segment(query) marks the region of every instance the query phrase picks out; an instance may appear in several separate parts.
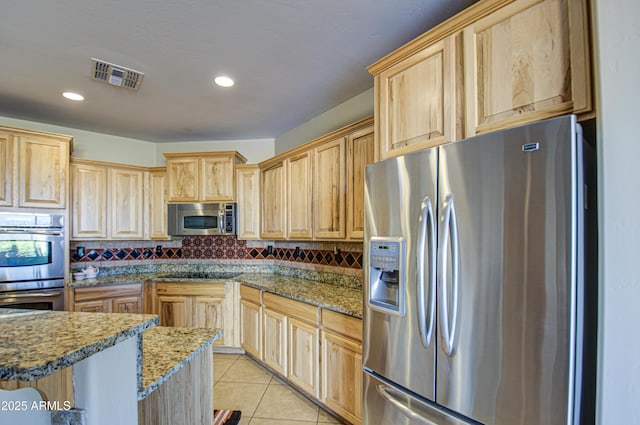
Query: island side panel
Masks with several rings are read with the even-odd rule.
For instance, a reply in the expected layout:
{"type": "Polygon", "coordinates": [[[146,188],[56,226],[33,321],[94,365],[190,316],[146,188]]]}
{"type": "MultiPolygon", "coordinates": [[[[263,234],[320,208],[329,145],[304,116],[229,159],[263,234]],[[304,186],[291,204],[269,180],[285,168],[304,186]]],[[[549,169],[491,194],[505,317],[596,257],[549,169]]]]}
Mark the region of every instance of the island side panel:
{"type": "Polygon", "coordinates": [[[138,425],[137,399],[138,387],[138,354],[139,346],[137,337],[132,337],[116,345],[89,357],[74,365],[74,371],[76,407],[86,409],[87,413],[87,423],[97,425],[103,424],[116,425],[138,425]]]}
{"type": "Polygon", "coordinates": [[[138,411],[139,425],[170,425],[179,423],[185,425],[196,425],[212,423],[213,419],[213,375],[212,346],[210,345],[190,361],[147,397],[138,402],[138,411]]]}

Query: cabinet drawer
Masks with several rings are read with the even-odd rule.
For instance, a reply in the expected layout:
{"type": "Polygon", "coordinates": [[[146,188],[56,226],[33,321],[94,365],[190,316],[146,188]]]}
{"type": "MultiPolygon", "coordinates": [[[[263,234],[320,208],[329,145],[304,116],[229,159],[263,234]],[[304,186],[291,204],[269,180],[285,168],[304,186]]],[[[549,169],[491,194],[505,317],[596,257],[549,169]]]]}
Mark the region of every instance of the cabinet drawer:
{"type": "Polygon", "coordinates": [[[305,303],[293,300],[277,295],[269,293],[263,293],[263,305],[273,310],[279,311],[287,314],[287,316],[294,317],[314,324],[318,324],[318,307],[305,303]]]}
{"type": "Polygon", "coordinates": [[[137,283],[135,284],[108,285],[92,287],[76,288],[74,290],[74,302],[80,302],[105,298],[141,296],[142,294],[142,283],[137,283]]]}
{"type": "Polygon", "coordinates": [[[182,295],[187,296],[191,295],[220,297],[224,298],[225,294],[225,283],[208,283],[204,284],[184,283],[175,282],[177,283],[158,283],[156,286],[156,295],[182,295]]]}
{"type": "Polygon", "coordinates": [[[358,341],[362,341],[362,320],[357,318],[334,312],[326,309],[322,309],[322,326],[325,328],[344,335],[358,341]]]}
{"type": "Polygon", "coordinates": [[[243,285],[240,285],[240,297],[245,300],[250,301],[256,304],[261,304],[261,299],[260,295],[261,291],[257,289],[243,285]]]}

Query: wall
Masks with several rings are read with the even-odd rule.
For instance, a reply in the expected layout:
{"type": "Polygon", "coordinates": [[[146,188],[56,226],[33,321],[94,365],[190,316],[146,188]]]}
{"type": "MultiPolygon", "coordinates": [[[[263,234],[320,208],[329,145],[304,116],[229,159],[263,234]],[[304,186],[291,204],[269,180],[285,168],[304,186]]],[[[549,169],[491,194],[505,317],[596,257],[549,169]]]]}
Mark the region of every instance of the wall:
{"type": "Polygon", "coordinates": [[[640,147],[638,140],[638,101],[640,97],[640,86],[638,82],[640,35],[637,19],[640,14],[640,3],[636,0],[594,0],[596,28],[595,45],[599,57],[595,61],[600,64],[596,81],[599,94],[598,165],[599,180],[600,286],[598,409],[598,423],[602,425],[621,424],[640,424],[640,339],[637,328],[640,321],[640,274],[637,267],[638,247],[640,240],[640,223],[638,219],[640,208],[640,168],[638,162],[640,147]]]}
{"type": "Polygon", "coordinates": [[[278,154],[289,150],[297,146],[307,142],[364,118],[373,115],[374,111],[374,90],[372,88],[319,115],[297,127],[286,132],[279,136],[275,140],[275,153],[278,154]]]}
{"type": "Polygon", "coordinates": [[[16,119],[4,117],[0,117],[0,125],[10,126],[28,129],[69,135],[74,137],[72,156],[81,158],[123,163],[142,166],[155,166],[155,149],[156,144],[146,141],[121,137],[100,133],[30,121],[16,119]]]}
{"type": "Polygon", "coordinates": [[[166,162],[163,153],[168,152],[195,152],[218,151],[237,151],[247,158],[247,164],[255,164],[274,156],[275,139],[248,139],[246,140],[220,141],[177,142],[179,143],[162,143],[156,145],[156,163],[161,166],[166,162]]]}
{"type": "Polygon", "coordinates": [[[74,136],[72,157],[143,166],[162,166],[166,163],[162,152],[195,152],[229,150],[237,150],[248,159],[247,163],[257,163],[274,156],[275,139],[258,139],[227,141],[213,141],[166,143],[160,144],[137,139],[127,138],[37,122],[10,118],[0,116],[0,125],[16,127],[74,136]]]}

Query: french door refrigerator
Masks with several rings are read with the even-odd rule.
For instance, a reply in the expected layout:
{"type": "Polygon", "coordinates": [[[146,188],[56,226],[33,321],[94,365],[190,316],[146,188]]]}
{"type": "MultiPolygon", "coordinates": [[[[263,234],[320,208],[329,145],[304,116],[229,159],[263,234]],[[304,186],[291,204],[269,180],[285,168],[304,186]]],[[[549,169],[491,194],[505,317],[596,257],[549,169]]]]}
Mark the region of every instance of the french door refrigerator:
{"type": "Polygon", "coordinates": [[[595,203],[590,197],[592,185],[585,176],[591,169],[588,152],[575,116],[571,115],[480,136],[378,162],[367,167],[365,185],[364,299],[365,303],[363,330],[364,398],[363,425],[394,424],[576,425],[590,422],[583,401],[585,358],[585,272],[591,251],[585,249],[585,228],[595,203]]]}

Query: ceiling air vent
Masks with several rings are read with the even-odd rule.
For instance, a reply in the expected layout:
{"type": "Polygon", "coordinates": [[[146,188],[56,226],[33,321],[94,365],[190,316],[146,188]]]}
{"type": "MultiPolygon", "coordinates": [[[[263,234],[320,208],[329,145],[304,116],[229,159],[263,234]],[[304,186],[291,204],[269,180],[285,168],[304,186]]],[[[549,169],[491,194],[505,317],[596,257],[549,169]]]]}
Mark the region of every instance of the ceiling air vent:
{"type": "Polygon", "coordinates": [[[134,90],[137,90],[141,84],[145,74],[122,66],[109,63],[92,57],[92,78],[99,81],[103,81],[115,86],[122,87],[134,90]]]}

